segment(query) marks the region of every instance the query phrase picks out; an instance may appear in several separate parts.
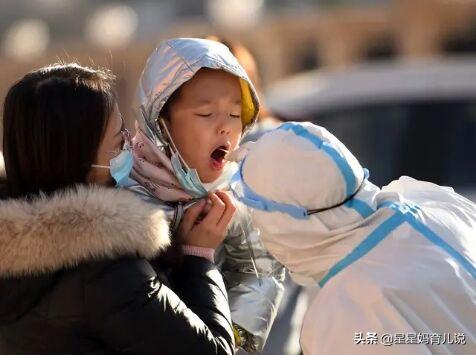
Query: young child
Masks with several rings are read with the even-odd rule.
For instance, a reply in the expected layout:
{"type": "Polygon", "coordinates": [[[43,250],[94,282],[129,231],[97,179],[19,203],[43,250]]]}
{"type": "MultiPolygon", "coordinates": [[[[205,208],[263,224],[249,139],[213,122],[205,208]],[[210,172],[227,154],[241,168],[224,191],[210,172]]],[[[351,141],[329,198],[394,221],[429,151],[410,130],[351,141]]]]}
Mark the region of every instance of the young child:
{"type": "Polygon", "coordinates": [[[296,281],[304,285],[313,285],[321,287],[306,315],[301,334],[301,344],[304,354],[474,354],[476,347],[476,205],[447,187],[403,177],[380,189],[368,180],[368,172],[337,138],[323,128],[309,123],[285,123],[256,142],[230,155],[230,159],[243,159],[231,185],[234,195],[252,209],[252,219],[267,250],[289,269],[296,281]]]}
{"type": "MultiPolygon", "coordinates": [[[[138,93],[138,130],[132,142],[135,159],[132,179],[124,184],[156,204],[161,204],[172,222],[171,231],[179,238],[200,223],[200,215],[207,212],[206,206],[198,201],[208,197],[209,193],[218,190],[226,190],[230,178],[238,166],[225,161],[226,154],[236,148],[242,134],[256,119],[259,108],[259,101],[255,90],[247,75],[224,44],[209,40],[181,38],[167,41],[157,48],[148,60],[140,79],[138,93]]],[[[228,229],[226,238],[221,248],[215,252],[207,248],[205,235],[203,248],[183,248],[183,252],[212,258],[213,254],[225,277],[232,316],[235,327],[238,345],[249,351],[261,351],[271,326],[283,291],[282,283],[283,267],[263,249],[246,213],[238,205],[238,212],[228,229]]]]}

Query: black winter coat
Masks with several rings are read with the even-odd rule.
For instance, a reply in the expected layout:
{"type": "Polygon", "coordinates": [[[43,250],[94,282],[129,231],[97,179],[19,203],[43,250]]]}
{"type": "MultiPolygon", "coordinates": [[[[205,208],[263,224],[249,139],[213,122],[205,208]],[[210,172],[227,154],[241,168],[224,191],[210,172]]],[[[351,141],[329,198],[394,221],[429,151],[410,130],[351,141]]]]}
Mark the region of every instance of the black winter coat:
{"type": "Polygon", "coordinates": [[[16,200],[0,201],[0,355],[31,354],[114,354],[118,353],[143,354],[234,354],[234,343],[226,291],[219,271],[206,259],[185,255],[182,265],[165,277],[152,260],[169,245],[168,226],[162,212],[128,192],[112,189],[80,187],[76,189],[28,202],[16,200]]]}

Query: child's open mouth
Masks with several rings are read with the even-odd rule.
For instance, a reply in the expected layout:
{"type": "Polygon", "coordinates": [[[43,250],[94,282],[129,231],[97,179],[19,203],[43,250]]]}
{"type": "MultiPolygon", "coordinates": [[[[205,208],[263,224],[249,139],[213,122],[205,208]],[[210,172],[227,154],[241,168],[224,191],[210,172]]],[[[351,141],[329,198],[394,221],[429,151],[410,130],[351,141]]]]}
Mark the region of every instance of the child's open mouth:
{"type": "Polygon", "coordinates": [[[211,154],[211,164],[214,170],[221,170],[224,166],[226,162],[225,160],[225,156],[226,156],[229,150],[229,146],[225,145],[222,145],[215,149],[211,154]]]}

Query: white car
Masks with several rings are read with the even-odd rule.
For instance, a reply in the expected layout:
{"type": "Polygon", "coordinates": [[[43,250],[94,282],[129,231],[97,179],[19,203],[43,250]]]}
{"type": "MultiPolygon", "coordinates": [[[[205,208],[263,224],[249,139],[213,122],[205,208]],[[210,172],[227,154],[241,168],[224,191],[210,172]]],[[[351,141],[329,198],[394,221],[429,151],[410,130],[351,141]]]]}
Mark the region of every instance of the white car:
{"type": "Polygon", "coordinates": [[[342,140],[370,172],[372,181],[381,186],[402,175],[408,175],[418,179],[430,181],[451,187],[476,202],[476,58],[442,59],[424,62],[394,62],[382,64],[368,64],[344,71],[332,73],[318,70],[298,75],[273,85],[267,93],[267,103],[275,115],[285,120],[308,120],[325,127],[342,140]]]}

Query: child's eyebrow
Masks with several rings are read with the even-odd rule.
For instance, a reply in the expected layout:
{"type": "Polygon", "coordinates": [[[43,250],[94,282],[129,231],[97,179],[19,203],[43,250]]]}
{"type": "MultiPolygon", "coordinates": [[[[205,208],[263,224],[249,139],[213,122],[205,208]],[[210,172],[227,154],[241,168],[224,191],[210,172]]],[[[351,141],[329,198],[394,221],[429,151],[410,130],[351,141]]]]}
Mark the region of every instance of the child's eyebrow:
{"type": "Polygon", "coordinates": [[[196,102],[199,104],[211,104],[212,102],[211,100],[205,99],[200,99],[196,102]]]}
{"type": "MultiPolygon", "coordinates": [[[[199,99],[197,102],[197,104],[212,104],[213,102],[212,100],[204,99],[199,99]]],[[[242,100],[241,99],[237,99],[234,103],[235,104],[240,105],[242,104],[242,100]]]]}

